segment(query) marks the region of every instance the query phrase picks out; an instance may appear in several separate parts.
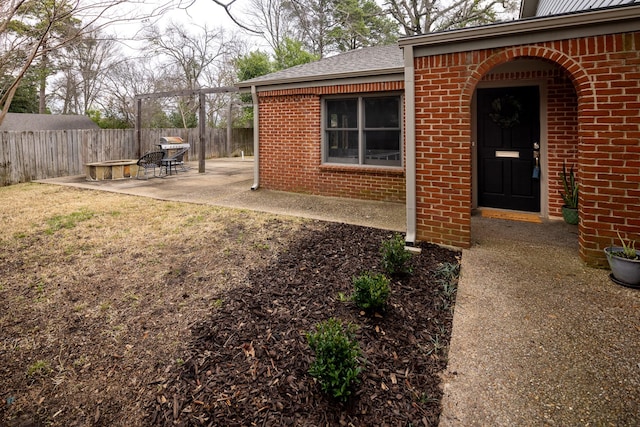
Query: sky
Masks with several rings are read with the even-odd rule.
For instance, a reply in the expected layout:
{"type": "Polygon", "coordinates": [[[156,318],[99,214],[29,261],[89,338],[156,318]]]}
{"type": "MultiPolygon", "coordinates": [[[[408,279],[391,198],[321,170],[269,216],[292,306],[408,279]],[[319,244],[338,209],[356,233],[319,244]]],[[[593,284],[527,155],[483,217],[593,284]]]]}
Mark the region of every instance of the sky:
{"type": "MultiPolygon", "coordinates": [[[[144,2],[149,11],[171,1],[173,6],[168,8],[164,14],[154,21],[160,26],[165,25],[172,21],[187,25],[206,25],[210,29],[222,27],[230,33],[240,34],[243,38],[247,40],[252,48],[267,51],[271,51],[266,41],[258,36],[251,34],[237,26],[228,16],[225,10],[211,0],[138,0],[130,3],[133,12],[144,10],[138,2],[144,2]]],[[[122,23],[111,26],[106,31],[110,33],[114,33],[121,42],[125,51],[129,50],[133,51],[142,44],[132,40],[138,32],[151,22],[138,22],[122,23]]],[[[250,5],[250,0],[222,0],[227,3],[234,1],[231,10],[235,18],[248,25],[248,21],[243,13],[250,5]]],[[[442,0],[445,4],[452,0],[442,0]]]]}
{"type": "MultiPolygon", "coordinates": [[[[260,40],[251,37],[232,22],[223,8],[217,5],[211,0],[173,0],[174,7],[170,7],[159,17],[151,21],[145,21],[121,22],[110,25],[104,30],[108,33],[115,34],[126,50],[127,46],[134,49],[138,44],[131,40],[144,28],[154,22],[161,27],[171,22],[176,22],[186,26],[191,25],[207,26],[209,28],[216,28],[223,27],[230,33],[234,32],[243,34],[243,37],[259,44],[260,40]]],[[[136,5],[132,13],[149,11],[161,4],[166,3],[171,0],[144,0],[148,9],[143,9],[140,5],[136,5]]],[[[247,0],[237,0],[232,9],[234,15],[242,16],[242,9],[247,4],[247,0]]]]}

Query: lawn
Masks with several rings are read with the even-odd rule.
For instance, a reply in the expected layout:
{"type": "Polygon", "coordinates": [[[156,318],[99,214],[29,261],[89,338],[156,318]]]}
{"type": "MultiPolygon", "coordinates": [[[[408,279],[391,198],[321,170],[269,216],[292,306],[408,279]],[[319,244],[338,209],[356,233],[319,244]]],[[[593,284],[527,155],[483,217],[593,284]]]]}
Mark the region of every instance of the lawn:
{"type": "Polygon", "coordinates": [[[428,245],[411,259],[412,274],[391,279],[391,296],[384,313],[364,314],[345,298],[352,292],[352,278],[365,271],[381,271],[380,244],[393,236],[387,231],[238,210],[155,200],[109,193],[38,184],[23,184],[0,188],[2,232],[0,254],[0,421],[10,426],[35,425],[71,426],[76,425],[132,426],[155,425],[436,425],[440,411],[440,372],[445,368],[455,293],[455,279],[445,273],[459,258],[459,253],[428,245]],[[355,326],[363,371],[349,401],[338,403],[322,393],[316,381],[307,372],[314,355],[304,337],[317,323],[332,317],[355,326]]]}

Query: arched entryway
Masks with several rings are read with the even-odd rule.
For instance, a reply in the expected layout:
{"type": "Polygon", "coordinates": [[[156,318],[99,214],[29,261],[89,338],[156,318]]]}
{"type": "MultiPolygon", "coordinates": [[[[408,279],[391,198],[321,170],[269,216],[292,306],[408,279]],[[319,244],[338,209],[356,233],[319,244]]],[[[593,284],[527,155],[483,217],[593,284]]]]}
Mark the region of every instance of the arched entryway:
{"type": "MultiPolygon", "coordinates": [[[[523,84],[537,86],[540,105],[540,217],[561,218],[561,206],[559,174],[564,161],[573,166],[578,178],[579,195],[578,200],[579,215],[578,236],[580,255],[588,264],[606,265],[603,248],[619,241],[618,233],[628,240],[638,240],[640,201],[639,134],[638,108],[640,97],[637,63],[640,57],[638,24],[640,9],[630,7],[530,21],[524,21],[409,38],[399,43],[405,50],[405,89],[409,100],[407,120],[407,145],[415,149],[415,159],[408,156],[408,166],[415,160],[415,205],[407,208],[408,221],[415,218],[417,238],[439,243],[468,247],[471,243],[471,210],[479,204],[478,188],[477,141],[477,96],[483,85],[507,88],[523,84]]],[[[509,94],[495,93],[484,102],[487,109],[496,98],[509,104],[509,94]]],[[[532,153],[515,153],[510,146],[502,156],[527,157],[532,153]]],[[[513,113],[496,119],[510,122],[513,113]]]]}
{"type": "Polygon", "coordinates": [[[578,169],[578,97],[569,73],[557,64],[542,58],[516,57],[494,66],[485,73],[477,83],[471,101],[471,122],[473,169],[473,207],[499,209],[508,211],[525,212],[543,219],[561,217],[562,200],[560,196],[561,184],[559,176],[563,163],[578,169]]]}

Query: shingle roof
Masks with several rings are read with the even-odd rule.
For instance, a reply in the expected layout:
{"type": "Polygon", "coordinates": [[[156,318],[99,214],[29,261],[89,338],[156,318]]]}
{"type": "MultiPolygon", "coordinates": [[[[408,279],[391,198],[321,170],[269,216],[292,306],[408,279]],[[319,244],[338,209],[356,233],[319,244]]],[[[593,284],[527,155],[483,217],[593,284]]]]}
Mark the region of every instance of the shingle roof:
{"type": "Polygon", "coordinates": [[[404,67],[402,50],[396,44],[385,46],[370,47],[350,51],[310,63],[300,65],[235,84],[240,88],[247,88],[253,85],[258,86],[334,79],[339,78],[358,77],[389,74],[403,72],[404,67]]]}
{"type": "Polygon", "coordinates": [[[8,113],[0,126],[0,131],[25,131],[48,130],[96,129],[100,127],[92,121],[89,117],[81,115],[62,115],[40,114],[16,113],[8,113]]]}

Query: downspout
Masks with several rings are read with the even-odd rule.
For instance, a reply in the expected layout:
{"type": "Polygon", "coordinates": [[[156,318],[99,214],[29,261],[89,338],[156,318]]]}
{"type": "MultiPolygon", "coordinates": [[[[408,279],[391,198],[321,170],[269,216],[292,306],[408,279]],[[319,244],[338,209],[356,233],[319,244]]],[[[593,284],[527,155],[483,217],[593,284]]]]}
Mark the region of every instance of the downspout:
{"type": "Polygon", "coordinates": [[[414,57],[413,46],[404,46],[404,72],[405,100],[405,133],[406,155],[405,173],[406,179],[406,227],[407,227],[405,240],[408,245],[413,245],[416,241],[416,167],[415,114],[415,96],[414,57]]]}
{"type": "Polygon", "coordinates": [[[251,91],[253,107],[253,143],[254,165],[254,183],[251,188],[251,190],[257,190],[260,184],[259,167],[259,108],[257,91],[255,85],[251,85],[251,91]]]}

